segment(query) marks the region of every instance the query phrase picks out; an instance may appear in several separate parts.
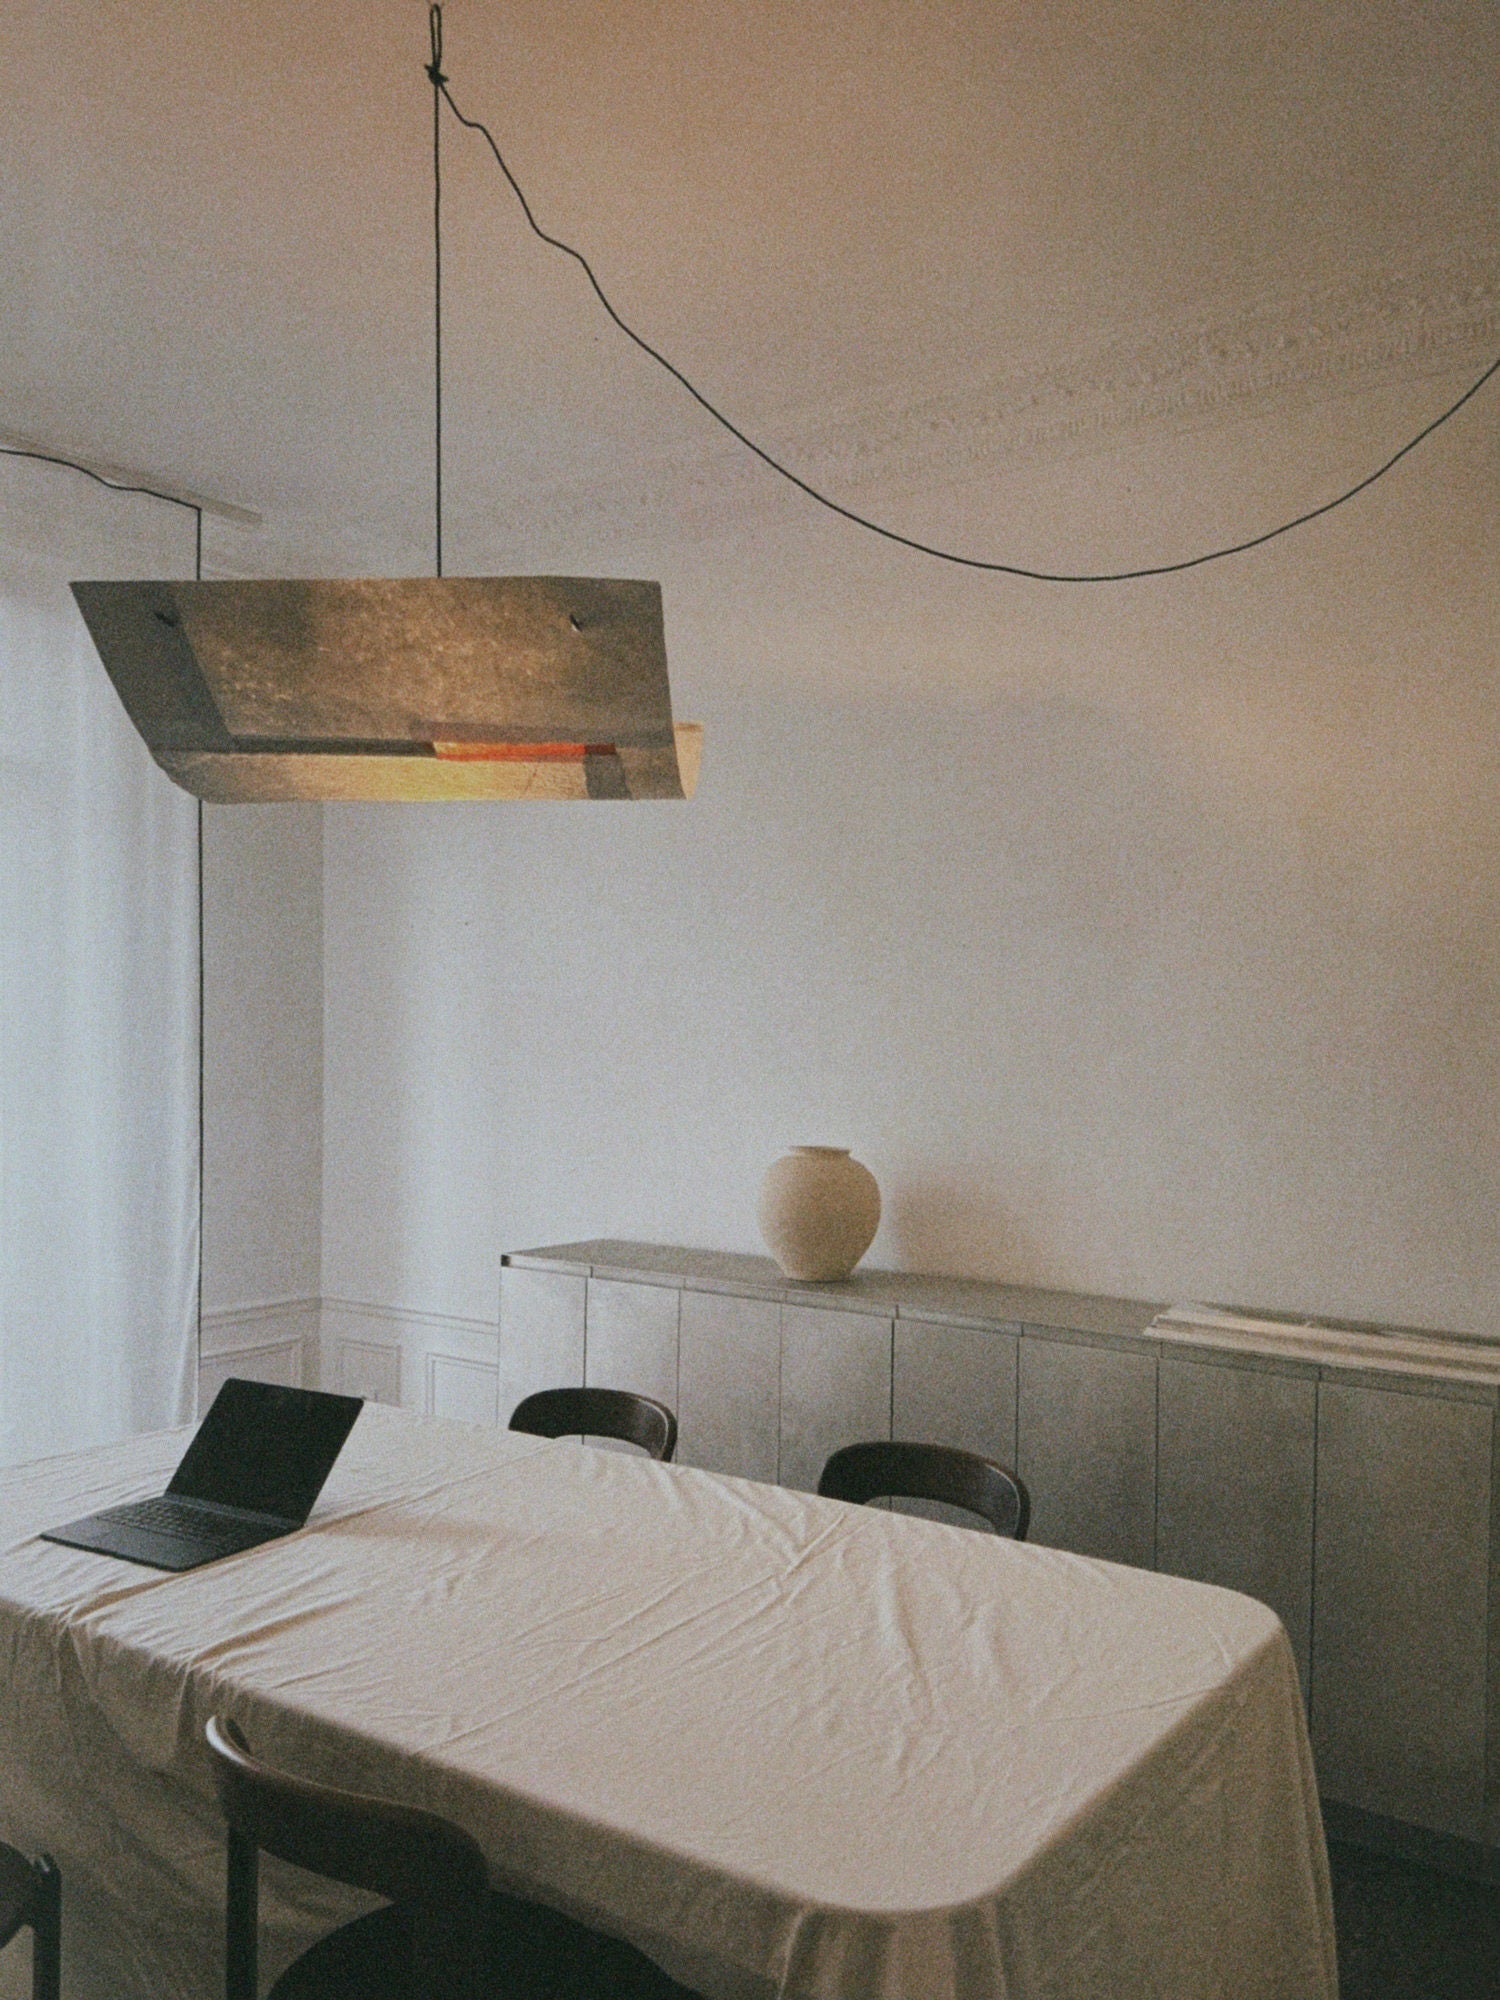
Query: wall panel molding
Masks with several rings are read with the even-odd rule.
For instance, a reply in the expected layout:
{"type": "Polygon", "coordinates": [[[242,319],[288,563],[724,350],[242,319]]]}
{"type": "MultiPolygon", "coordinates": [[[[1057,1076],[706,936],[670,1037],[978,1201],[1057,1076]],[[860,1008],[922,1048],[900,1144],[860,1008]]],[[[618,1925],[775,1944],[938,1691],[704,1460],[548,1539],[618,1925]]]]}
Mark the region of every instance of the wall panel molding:
{"type": "Polygon", "coordinates": [[[322,1300],[319,1352],[322,1385],[333,1390],[438,1415],[461,1415],[472,1421],[494,1421],[494,1415],[470,1415],[493,1407],[498,1391],[498,1320],[491,1322],[332,1297],[322,1300]]]}
{"type": "Polygon", "coordinates": [[[326,1389],[438,1415],[477,1411],[494,1404],[498,1381],[498,1323],[336,1298],[302,1298],[205,1313],[199,1361],[200,1411],[228,1374],[326,1389]]]}
{"type": "Polygon", "coordinates": [[[202,1315],[198,1363],[198,1401],[200,1413],[207,1408],[222,1381],[232,1375],[296,1386],[318,1386],[320,1302],[316,1297],[302,1297],[210,1311],[202,1315]]]}

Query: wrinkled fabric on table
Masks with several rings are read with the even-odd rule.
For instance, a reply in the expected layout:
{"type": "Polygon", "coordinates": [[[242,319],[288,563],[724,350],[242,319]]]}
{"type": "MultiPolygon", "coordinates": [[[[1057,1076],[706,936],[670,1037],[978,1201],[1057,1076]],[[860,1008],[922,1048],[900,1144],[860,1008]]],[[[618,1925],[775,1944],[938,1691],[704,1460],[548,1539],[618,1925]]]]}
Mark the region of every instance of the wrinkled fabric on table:
{"type": "MultiPolygon", "coordinates": [[[[32,1539],[42,1527],[162,1487],[185,1443],[179,1432],[22,1468],[0,1478],[0,1836],[53,1851],[65,1873],[71,1992],[83,2000],[209,2000],[221,1990],[224,1841],[201,1741],[206,1717],[227,1711],[270,1762],[428,1807],[465,1825],[489,1855],[495,1879],[633,1940],[689,1986],[724,2000],[1334,2000],[1336,1984],[1324,1844],[1294,1665],[1284,1632],[1267,1608],[1233,1593],[912,1518],[584,1446],[480,1431],[367,1405],[305,1531],[202,1569],[172,1576],[32,1539]]],[[[270,1867],[264,1902],[268,1972],[356,1903],[270,1867]]]]}

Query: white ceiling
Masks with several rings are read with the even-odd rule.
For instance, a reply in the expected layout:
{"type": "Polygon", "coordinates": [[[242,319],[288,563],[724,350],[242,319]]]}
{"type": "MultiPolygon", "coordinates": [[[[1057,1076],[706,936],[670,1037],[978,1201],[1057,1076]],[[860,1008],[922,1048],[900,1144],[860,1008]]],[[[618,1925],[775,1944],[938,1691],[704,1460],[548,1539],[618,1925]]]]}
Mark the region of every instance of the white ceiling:
{"type": "MultiPolygon", "coordinates": [[[[448,0],[447,67],[457,102],[492,125],[545,224],[586,250],[621,310],[730,410],[790,454],[827,423],[897,438],[930,398],[976,382],[1057,385],[1057,367],[1126,343],[1139,373],[1156,340],[1198,341],[1200,366],[1227,366],[1244,316],[1307,342],[1347,298],[1376,298],[1388,320],[1445,288],[1473,349],[1500,304],[1500,13],[1491,0],[1051,0],[511,0],[448,0]]],[[[0,142],[7,194],[0,229],[0,426],[288,518],[356,528],[376,565],[422,564],[429,508],[431,102],[421,1],[12,0],[0,17],[0,142]]],[[[456,519],[505,518],[539,493],[619,480],[621,469],[718,450],[693,406],[604,322],[576,270],[532,240],[481,141],[446,123],[450,483],[456,519]]]]}

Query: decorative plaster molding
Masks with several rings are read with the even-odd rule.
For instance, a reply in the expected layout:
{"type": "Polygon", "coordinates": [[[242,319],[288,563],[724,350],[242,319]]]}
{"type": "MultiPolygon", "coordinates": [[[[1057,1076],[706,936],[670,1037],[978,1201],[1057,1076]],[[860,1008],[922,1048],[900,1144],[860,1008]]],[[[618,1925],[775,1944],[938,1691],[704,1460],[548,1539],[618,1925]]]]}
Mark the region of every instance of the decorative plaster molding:
{"type": "MultiPolygon", "coordinates": [[[[969,369],[915,395],[909,381],[866,387],[836,404],[787,404],[736,415],[750,433],[813,485],[849,503],[878,492],[975,479],[1018,458],[1068,456],[1107,448],[1111,439],[1136,429],[1181,429],[1246,415],[1300,399],[1479,369],[1500,350],[1500,249],[1463,249],[1405,271],[1381,269],[1248,302],[1222,303],[1192,318],[1121,328],[1072,353],[1015,357],[982,373],[969,369]]],[[[538,507],[560,528],[612,514],[630,518],[660,514],[709,532],[777,494],[780,483],[705,420],[702,450],[621,467],[608,481],[573,484],[536,495],[538,507]]]]}
{"type": "MultiPolygon", "coordinates": [[[[1013,353],[918,385],[909,377],[862,384],[839,399],[801,397],[731,411],[747,430],[813,486],[868,512],[881,497],[990,480],[1019,463],[1095,454],[1132,433],[1188,430],[1399,382],[1442,377],[1456,385],[1500,352],[1500,246],[1453,246],[1407,269],[1379,268],[1250,299],[1222,299],[1194,315],[1117,326],[1066,353],[1013,353]]],[[[703,416],[686,448],[614,458],[607,475],[526,489],[526,510],[554,545],[600,534],[658,537],[663,522],[677,535],[703,539],[738,527],[790,498],[790,489],[703,416]]],[[[266,574],[269,568],[357,571],[391,543],[389,523],[275,515],[264,531],[212,536],[208,562],[215,575],[266,574]]],[[[455,546],[487,547],[514,497],[488,487],[448,495],[449,536],[455,546]]],[[[421,567],[426,553],[414,541],[402,560],[421,567]]]]}
{"type": "MultiPolygon", "coordinates": [[[[954,383],[900,412],[880,433],[866,426],[862,450],[877,459],[953,465],[1094,440],[1123,429],[1216,415],[1309,389],[1342,388],[1392,376],[1420,377],[1455,369],[1500,347],[1500,258],[1471,257],[1415,276],[1380,271],[1337,285],[1203,314],[1193,320],[1129,329],[1070,356],[1022,364],[989,376],[954,383]]],[[[825,451],[836,457],[853,455],[844,424],[833,424],[825,451]]]]}

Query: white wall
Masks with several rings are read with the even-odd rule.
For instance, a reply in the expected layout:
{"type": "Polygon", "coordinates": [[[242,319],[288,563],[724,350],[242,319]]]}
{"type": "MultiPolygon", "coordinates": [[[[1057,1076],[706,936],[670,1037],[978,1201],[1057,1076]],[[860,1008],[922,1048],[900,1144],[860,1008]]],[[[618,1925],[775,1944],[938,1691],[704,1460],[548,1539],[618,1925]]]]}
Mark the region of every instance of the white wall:
{"type": "MultiPolygon", "coordinates": [[[[1350,509],[1254,556],[1169,580],[1079,590],[977,577],[862,539],[771,480],[600,318],[576,269],[528,237],[484,146],[445,137],[448,568],[661,577],[678,711],[709,725],[702,791],[690,807],[330,808],[325,812],[322,1265],[317,1279],[314,836],[244,829],[220,929],[225,1003],[212,1027],[209,1271],[213,1312],[314,1293],[373,1311],[348,1323],[370,1352],[427,1314],[492,1331],[503,1248],[603,1231],[751,1248],[755,1186],[768,1159],[799,1138],[852,1143],[886,1191],[877,1261],[1167,1297],[1194,1296],[1497,1331],[1497,428],[1500,382],[1350,509]]],[[[1294,0],[1252,35],[1233,6],[1181,0],[1141,8],[841,5],[517,5],[498,21],[454,1],[447,58],[461,103],[494,121],[543,218],[586,249],[626,313],[802,474],[909,532],[1042,566],[1146,563],[1252,533],[1369,471],[1500,353],[1494,9],[1294,0]]],[[[162,40],[71,3],[15,17],[23,201],[5,225],[17,270],[7,422],[254,503],[268,518],[260,537],[212,526],[212,573],[388,574],[426,565],[430,491],[428,104],[403,8],[377,0],[357,20],[267,4],[186,48],[167,133],[141,80],[162,40]],[[287,81],[357,78],[342,96],[287,81]]]]}
{"type": "Polygon", "coordinates": [[[314,1377],[321,1271],[322,1083],[322,826],[319,806],[205,807],[203,812],[205,981],[203,1351],[200,1390],[211,1391],[223,1373],[239,1371],[292,1381],[314,1377]]]}
{"type": "MultiPolygon", "coordinates": [[[[740,482],[689,531],[644,507],[542,522],[503,547],[468,546],[464,565],[663,575],[677,712],[708,724],[702,789],[692,805],[325,809],[325,1294],[493,1323],[501,1250],[598,1234],[752,1249],[758,1176],[788,1142],[848,1143],[877,1173],[887,1208],[871,1262],[1159,1298],[1204,1298],[1500,1333],[1497,884],[1497,465],[1492,401],[1339,515],[1257,555],[1167,580],[1075,591],[969,576],[886,549],[740,482]]],[[[1268,391],[1222,415],[1113,431],[971,470],[949,464],[872,496],[911,525],[1037,557],[1182,553],[1312,502],[1373,463],[1455,391],[1414,371],[1368,376],[1356,391],[1268,391]]]]}
{"type": "MultiPolygon", "coordinates": [[[[661,576],[679,709],[710,727],[702,793],[689,808],[352,809],[316,812],[208,813],[207,1333],[291,1368],[320,1295],[492,1329],[504,1246],[605,1231],[750,1247],[758,1175],[786,1142],[847,1139],[876,1169],[888,1201],[878,1260],[1163,1296],[1197,1295],[1497,1330],[1496,383],[1347,512],[1255,557],[1157,584],[1075,591],[974,577],[862,540],[774,483],[600,317],[576,269],[528,237],[483,143],[446,129],[449,568],[661,576]]],[[[805,476],[912,533],[1037,564],[1146,562],[1252,532],[1366,472],[1500,352],[1494,5],[1287,0],[1251,33],[1228,0],[1097,6],[597,4],[522,0],[500,15],[453,0],[447,60],[460,101],[495,125],[545,221],[585,247],[627,315],[805,476]]],[[[430,128],[420,19],[401,0],[316,12],[268,0],[183,38],[180,1],[30,3],[0,11],[14,199],[0,205],[0,394],[6,426],[262,510],[261,535],[209,522],[209,573],[392,573],[427,562],[430,483],[430,128]],[[172,119],[162,121],[155,70],[172,49],[172,119]]]]}

